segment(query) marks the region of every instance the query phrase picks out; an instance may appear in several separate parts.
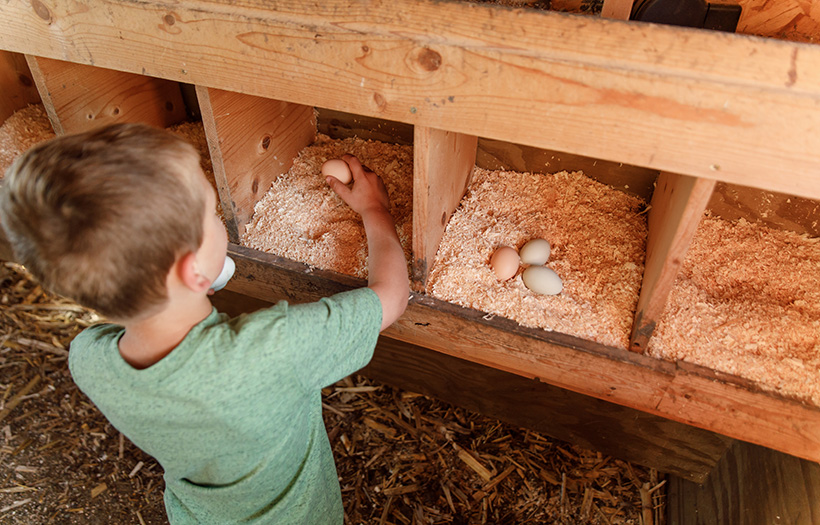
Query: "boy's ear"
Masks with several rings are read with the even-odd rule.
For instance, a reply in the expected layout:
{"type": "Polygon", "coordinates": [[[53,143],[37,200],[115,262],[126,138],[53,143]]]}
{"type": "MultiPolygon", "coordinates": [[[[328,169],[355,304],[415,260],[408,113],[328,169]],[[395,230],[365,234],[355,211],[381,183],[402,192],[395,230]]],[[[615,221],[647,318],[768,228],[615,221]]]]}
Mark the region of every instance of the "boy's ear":
{"type": "Polygon", "coordinates": [[[175,264],[180,280],[186,287],[195,292],[207,291],[210,287],[211,283],[207,277],[201,274],[198,268],[195,253],[189,252],[179,259],[175,264]]]}

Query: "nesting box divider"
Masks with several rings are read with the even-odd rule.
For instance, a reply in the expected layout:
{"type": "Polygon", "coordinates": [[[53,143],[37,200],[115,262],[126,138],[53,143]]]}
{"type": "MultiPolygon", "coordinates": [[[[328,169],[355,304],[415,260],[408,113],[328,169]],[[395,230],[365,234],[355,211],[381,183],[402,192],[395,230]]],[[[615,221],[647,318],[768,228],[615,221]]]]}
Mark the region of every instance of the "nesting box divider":
{"type": "Polygon", "coordinates": [[[314,107],[232,92],[197,86],[197,96],[207,137],[219,193],[230,241],[239,244],[246,225],[253,215],[255,204],[263,197],[277,177],[288,172],[300,150],[309,145],[315,140],[317,127],[314,107]]]}
{"type": "Polygon", "coordinates": [[[3,95],[0,99],[0,125],[15,112],[31,104],[40,102],[40,97],[28,66],[24,55],[0,50],[0,91],[3,95]]]}
{"type": "Polygon", "coordinates": [[[644,351],[661,316],[681,265],[715,187],[715,180],[662,172],[659,176],[649,209],[646,259],[645,268],[630,341],[630,349],[639,352],[644,351]]]}
{"type": "Polygon", "coordinates": [[[414,290],[423,291],[449,218],[459,204],[466,191],[476,159],[478,137],[416,125],[414,133],[413,255],[412,267],[413,271],[412,279],[414,290]]]}
{"type": "Polygon", "coordinates": [[[176,82],[81,64],[26,55],[27,60],[39,92],[55,131],[60,134],[84,131],[103,125],[118,122],[140,122],[165,128],[185,120],[186,112],[179,86],[176,82]]]}

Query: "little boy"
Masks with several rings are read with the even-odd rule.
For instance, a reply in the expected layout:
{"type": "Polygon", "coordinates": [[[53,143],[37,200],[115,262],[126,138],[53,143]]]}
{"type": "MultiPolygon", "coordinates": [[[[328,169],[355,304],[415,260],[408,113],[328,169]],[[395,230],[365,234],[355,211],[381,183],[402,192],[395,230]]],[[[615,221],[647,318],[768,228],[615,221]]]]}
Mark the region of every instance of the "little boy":
{"type": "Polygon", "coordinates": [[[165,472],[165,503],[170,523],[215,523],[342,524],[343,510],[335,465],[322,419],[320,389],[363,367],[370,359],[379,332],[403,314],[409,293],[405,259],[388,208],[387,192],[378,176],[363,169],[356,157],[346,156],[354,177],[351,188],[330,177],[331,188],[362,217],[369,246],[369,286],[302,305],[278,304],[270,308],[232,319],[215,311],[207,296],[226,259],[226,232],[216,212],[216,198],[201,169],[195,148],[167,132],[142,125],[119,124],[80,134],[59,137],[35,147],[17,159],[8,172],[0,190],[0,218],[18,259],[48,288],[95,309],[116,323],[89,327],[72,342],[68,362],[74,380],[116,428],[159,461],[165,472]]]}

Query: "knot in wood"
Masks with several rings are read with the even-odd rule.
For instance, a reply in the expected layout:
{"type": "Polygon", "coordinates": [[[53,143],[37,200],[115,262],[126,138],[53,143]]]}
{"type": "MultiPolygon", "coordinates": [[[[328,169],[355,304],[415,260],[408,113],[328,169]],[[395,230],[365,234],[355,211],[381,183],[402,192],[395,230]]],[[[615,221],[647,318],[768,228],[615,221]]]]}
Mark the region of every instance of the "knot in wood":
{"type": "Polygon", "coordinates": [[[51,14],[47,6],[38,0],[31,0],[31,5],[37,15],[42,19],[50,23],[51,21],[51,14]]]}
{"type": "Polygon", "coordinates": [[[420,52],[417,59],[418,62],[425,71],[436,71],[441,67],[442,61],[441,55],[437,52],[428,48],[423,48],[420,52]]]}

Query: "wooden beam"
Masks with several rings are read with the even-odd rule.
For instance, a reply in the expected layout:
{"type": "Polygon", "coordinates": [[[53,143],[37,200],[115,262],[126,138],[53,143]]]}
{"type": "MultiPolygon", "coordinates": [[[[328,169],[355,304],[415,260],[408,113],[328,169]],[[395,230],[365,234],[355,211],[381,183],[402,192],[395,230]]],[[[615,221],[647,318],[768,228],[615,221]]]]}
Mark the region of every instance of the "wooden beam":
{"type": "Polygon", "coordinates": [[[25,59],[23,55],[15,53],[0,51],[0,94],[0,125],[15,112],[26,107],[27,105],[40,102],[40,98],[25,59]]]}
{"type": "Polygon", "coordinates": [[[423,290],[433,263],[444,231],[450,217],[465,194],[476,159],[477,137],[439,130],[416,125],[414,143],[413,248],[413,282],[415,290],[423,290]]]}
{"type": "Polygon", "coordinates": [[[643,352],[662,314],[680,268],[714,189],[715,181],[662,172],[658,179],[649,210],[647,248],[644,275],[631,336],[630,349],[637,352],[643,352]]]}
{"type": "Polygon", "coordinates": [[[173,5],[158,1],[106,3],[106,9],[78,9],[70,0],[54,0],[35,9],[22,1],[6,4],[0,27],[0,48],[121,70],[283,100],[577,154],[661,170],[806,196],[820,199],[820,132],[820,47],[703,30],[564,15],[550,12],[499,9],[495,6],[421,0],[397,0],[376,5],[366,1],[329,0],[318,4],[294,0],[263,5],[253,0],[218,2],[186,0],[173,5]]]}
{"type": "MultiPolygon", "coordinates": [[[[501,318],[486,319],[484,313],[460,307],[414,293],[405,314],[382,334],[387,337],[528,378],[536,378],[545,383],[738,439],[742,439],[815,461],[820,460],[820,408],[808,406],[763,392],[748,381],[689,364],[667,362],[625,350],[611,348],[563,334],[522,327],[513,321],[501,318]]],[[[227,287],[232,291],[271,302],[282,298],[299,303],[366,284],[363,280],[333,272],[310,270],[306,265],[232,244],[229,250],[237,265],[235,277],[227,287]]]]}
{"type": "Polygon", "coordinates": [[[140,122],[164,128],[183,121],[186,116],[185,107],[178,84],[170,81],[79,64],[27,55],[27,60],[53,127],[58,134],[80,132],[96,127],[117,122],[140,122]]]}
{"type": "MultiPolygon", "coordinates": [[[[360,373],[375,380],[414,392],[425,394],[520,427],[532,429],[558,439],[700,483],[705,481],[732,441],[725,437],[611,403],[561,389],[533,380],[382,336],[379,340],[372,360],[360,373]]],[[[211,297],[219,311],[233,316],[270,306],[271,303],[224,290],[211,297]]]]}
{"type": "Polygon", "coordinates": [[[313,107],[197,86],[197,93],[210,151],[224,216],[231,242],[238,242],[253,214],[255,205],[266,193],[275,179],[288,172],[300,150],[312,143],[316,136],[316,116],[313,107]]]}
{"type": "Polygon", "coordinates": [[[705,483],[697,484],[671,475],[667,492],[668,525],[701,525],[723,523],[737,525],[755,525],[762,524],[817,525],[820,521],[820,465],[760,447],[738,441],[732,446],[705,483]]]}

